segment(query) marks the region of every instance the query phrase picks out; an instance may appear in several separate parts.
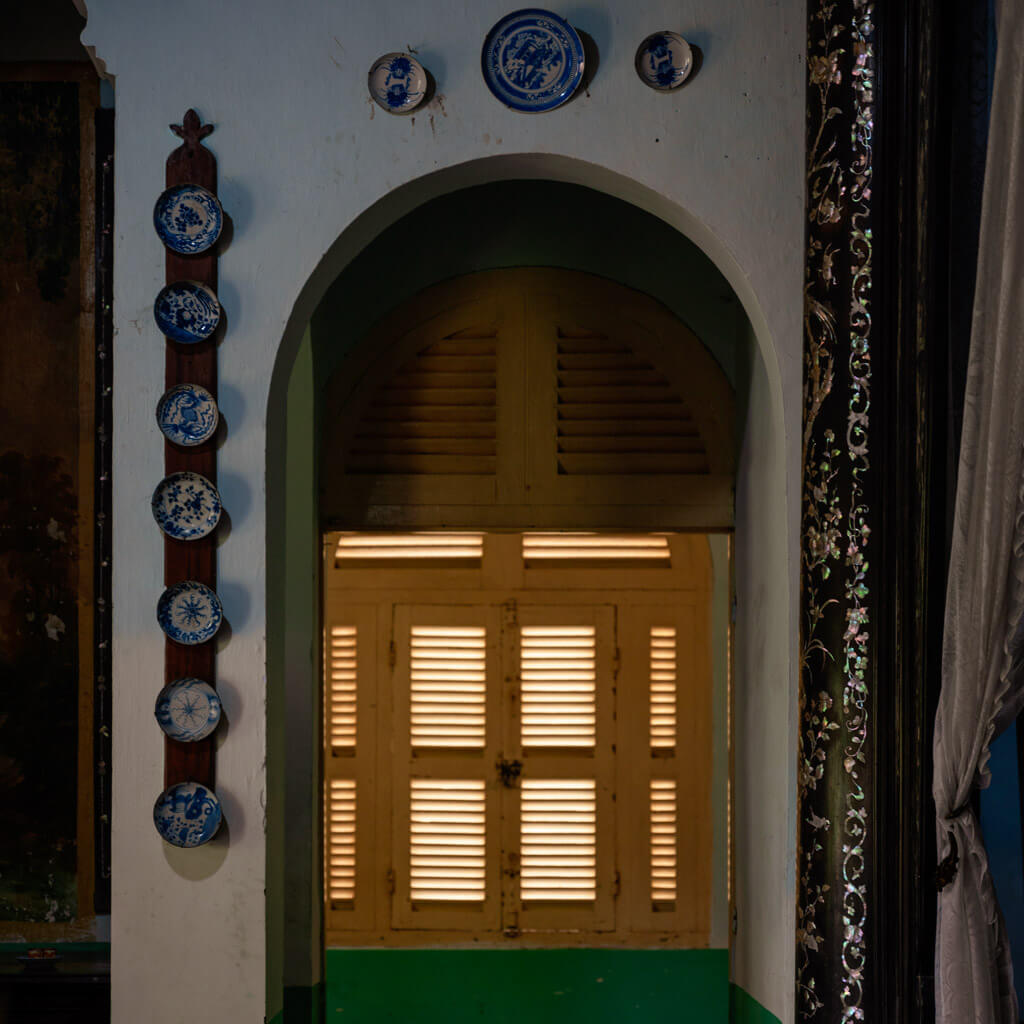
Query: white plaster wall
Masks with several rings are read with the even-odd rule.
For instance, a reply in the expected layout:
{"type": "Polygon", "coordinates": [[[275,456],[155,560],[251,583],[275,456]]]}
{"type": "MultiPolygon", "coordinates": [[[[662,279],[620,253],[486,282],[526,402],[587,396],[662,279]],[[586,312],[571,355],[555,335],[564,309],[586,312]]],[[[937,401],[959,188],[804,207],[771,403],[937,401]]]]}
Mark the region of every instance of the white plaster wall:
{"type": "MultiPolygon", "coordinates": [[[[455,188],[504,177],[554,177],[606,190],[663,217],[707,251],[742,298],[765,356],[748,425],[745,461],[751,473],[737,513],[753,530],[746,548],[737,537],[739,618],[759,623],[755,647],[737,648],[736,703],[768,708],[757,742],[737,750],[737,783],[750,787],[748,800],[737,799],[737,861],[749,850],[736,946],[736,981],[784,1021],[793,1020],[796,632],[802,274],[804,5],[798,0],[691,0],[685,4],[651,0],[566,5],[558,10],[595,39],[601,60],[588,94],[546,116],[517,115],[496,103],[479,78],[479,47],[491,24],[515,5],[491,0],[422,0],[381,4],[365,0],[177,0],[90,0],[84,38],[116,79],[117,134],[115,290],[114,873],[112,939],[113,1021],[178,1024],[185,987],[190,1021],[261,1021],[266,1007],[265,934],[266,422],[277,353],[291,360],[307,319],[332,276],[382,227],[427,198],[455,188]],[[151,829],[151,806],[161,787],[162,746],[152,718],[152,698],[161,676],[162,638],[153,617],[162,574],[162,541],[148,511],[148,496],[162,473],[162,445],[152,417],[163,381],[163,343],[152,322],[151,302],[163,282],[163,253],[149,222],[167,154],[177,141],[166,129],[191,105],[217,129],[207,142],[219,160],[221,198],[235,225],[220,262],[220,296],[230,324],[220,352],[221,404],[229,429],[217,470],[232,528],[219,549],[220,588],[232,631],[217,659],[231,725],[218,751],[217,788],[226,808],[228,833],[204,850],[173,853],[151,829]],[[411,45],[437,79],[438,97],[414,117],[388,117],[366,97],[365,72],[376,55],[411,45]],[[658,96],[640,84],[631,68],[635,46],[648,31],[679,29],[704,50],[700,74],[676,95],[658,96]]],[[[430,258],[430,239],[411,239],[394,262],[430,258]]]]}

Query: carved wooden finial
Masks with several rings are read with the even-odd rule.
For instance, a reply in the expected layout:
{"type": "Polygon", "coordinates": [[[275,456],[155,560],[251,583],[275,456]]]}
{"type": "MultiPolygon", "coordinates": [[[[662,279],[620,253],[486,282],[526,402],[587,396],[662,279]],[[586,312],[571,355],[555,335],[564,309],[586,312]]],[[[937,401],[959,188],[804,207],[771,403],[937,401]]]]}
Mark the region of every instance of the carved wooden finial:
{"type": "Polygon", "coordinates": [[[201,140],[212,133],[214,126],[210,124],[203,125],[196,111],[190,108],[185,114],[181,125],[171,124],[169,127],[174,134],[183,139],[186,147],[192,149],[198,146],[201,140]]]}

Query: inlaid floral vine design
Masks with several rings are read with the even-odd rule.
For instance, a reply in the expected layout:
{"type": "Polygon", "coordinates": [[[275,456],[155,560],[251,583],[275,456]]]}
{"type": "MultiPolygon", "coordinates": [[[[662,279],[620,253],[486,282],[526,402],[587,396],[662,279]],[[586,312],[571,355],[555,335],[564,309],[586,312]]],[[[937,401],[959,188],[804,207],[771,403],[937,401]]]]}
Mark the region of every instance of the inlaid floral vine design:
{"type": "Polygon", "coordinates": [[[802,623],[799,769],[800,823],[798,876],[797,1009],[802,1021],[863,1021],[868,903],[866,845],[871,820],[866,791],[869,718],[870,595],[868,580],[871,509],[867,501],[871,381],[871,292],[872,270],[871,200],[874,99],[873,4],[867,0],[812,0],[809,8],[807,197],[808,231],[806,247],[801,599],[802,623]]]}

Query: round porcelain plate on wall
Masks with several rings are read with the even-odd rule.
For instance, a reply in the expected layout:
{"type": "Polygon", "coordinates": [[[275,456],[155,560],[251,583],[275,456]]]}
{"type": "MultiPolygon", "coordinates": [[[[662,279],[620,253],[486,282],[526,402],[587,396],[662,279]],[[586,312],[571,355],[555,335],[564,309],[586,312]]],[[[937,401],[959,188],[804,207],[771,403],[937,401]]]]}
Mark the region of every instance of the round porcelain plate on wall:
{"type": "Polygon", "coordinates": [[[182,678],[174,681],[163,688],[157,698],[154,713],[158,723],[166,735],[180,742],[196,742],[211,734],[218,724],[221,714],[221,701],[215,690],[206,682],[196,678],[182,678]]]}
{"type": "Polygon", "coordinates": [[[635,56],[635,68],[640,79],[651,88],[660,91],[669,91],[681,85],[691,73],[693,61],[692,50],[684,38],[677,33],[666,30],[649,35],[640,45],[635,56]]]}
{"type": "Polygon", "coordinates": [[[368,74],[368,88],[373,99],[384,109],[390,113],[402,114],[410,112],[422,102],[426,94],[428,81],[426,71],[418,61],[407,54],[396,52],[383,55],[374,62],[368,74]]]}
{"type": "Polygon", "coordinates": [[[215,635],[223,620],[223,610],[217,594],[209,587],[197,581],[188,580],[169,587],[162,594],[157,607],[157,616],[159,625],[171,640],[184,645],[192,645],[206,642],[215,635]]]}
{"type": "Polygon", "coordinates": [[[157,422],[164,436],[173,443],[185,447],[197,446],[210,439],[216,431],[219,420],[218,407],[211,393],[201,386],[189,383],[183,383],[168,389],[161,398],[156,409],[157,422]]]}
{"type": "Polygon", "coordinates": [[[220,827],[222,816],[221,806],[213,790],[198,783],[189,781],[173,785],[164,791],[157,800],[153,812],[154,823],[158,832],[165,841],[172,845],[185,848],[197,847],[211,840],[220,827]]]}
{"type": "Polygon", "coordinates": [[[520,112],[539,113],[555,109],[571,98],[582,82],[585,60],[582,40],[574,28],[558,15],[542,9],[524,9],[505,16],[492,28],[484,43],[481,60],[483,76],[492,93],[505,105],[520,112]]]}
{"type": "Polygon", "coordinates": [[[156,203],[153,216],[155,230],[165,246],[175,252],[184,255],[194,255],[204,252],[216,243],[223,226],[223,211],[217,197],[205,188],[194,184],[184,184],[169,188],[162,193],[156,203]]]}

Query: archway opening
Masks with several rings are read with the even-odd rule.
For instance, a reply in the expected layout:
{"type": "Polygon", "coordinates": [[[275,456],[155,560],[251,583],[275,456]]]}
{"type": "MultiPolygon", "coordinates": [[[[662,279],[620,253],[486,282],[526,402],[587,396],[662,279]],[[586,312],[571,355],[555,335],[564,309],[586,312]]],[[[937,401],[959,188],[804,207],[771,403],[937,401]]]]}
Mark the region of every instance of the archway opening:
{"type": "MultiPolygon", "coordinates": [[[[358,500],[368,515],[361,522],[325,521],[324,493],[332,488],[323,471],[337,438],[332,433],[330,407],[357,377],[374,326],[424,288],[460,275],[502,267],[544,266],[586,271],[653,296],[700,340],[702,350],[739,394],[737,434],[742,435],[751,394],[762,429],[772,419],[770,393],[744,309],[721,274],[698,248],[665,223],[622,201],[580,187],[548,182],[517,180],[468,189],[426,203],[382,233],[338,277],[318,305],[298,352],[288,389],[285,476],[284,552],[282,633],[269,639],[288,696],[278,744],[289,770],[280,785],[288,828],[281,845],[283,883],[283,973],[287,989],[320,978],[321,945],[318,768],[320,675],[313,636],[318,635],[320,541],[328,525],[379,529],[409,523],[385,501],[358,500]]],[[[728,945],[724,895],[719,895],[711,946],[728,945]]],[[[443,528],[462,523],[433,511],[414,525],[443,528]]],[[[502,527],[546,525],[540,520],[524,520],[522,508],[502,527]]],[[[662,526],[693,528],[695,522],[678,522],[678,510],[667,512],[662,526]]],[[[720,580],[729,580],[724,540],[717,558],[720,580]]],[[[723,865],[726,860],[724,831],[716,855],[723,865]]],[[[605,528],[617,524],[598,515],[592,525],[605,528]]],[[[718,613],[724,631],[728,614],[723,604],[718,613]]],[[[727,758],[726,744],[719,744],[715,757],[727,758]]],[[[676,996],[684,978],[676,971],[676,996]]],[[[652,525],[633,520],[633,528],[652,525]]]]}

